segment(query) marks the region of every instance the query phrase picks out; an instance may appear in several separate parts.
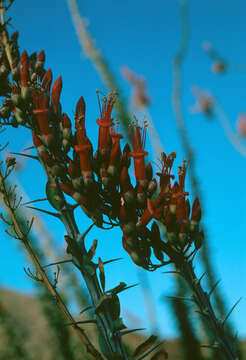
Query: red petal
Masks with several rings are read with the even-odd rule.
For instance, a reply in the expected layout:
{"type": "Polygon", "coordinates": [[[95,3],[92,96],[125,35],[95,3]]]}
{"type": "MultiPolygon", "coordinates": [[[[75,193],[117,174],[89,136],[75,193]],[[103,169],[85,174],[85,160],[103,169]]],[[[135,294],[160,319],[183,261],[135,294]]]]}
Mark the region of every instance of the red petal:
{"type": "Polygon", "coordinates": [[[50,68],[46,71],[46,72],[42,80],[41,87],[48,93],[50,93],[50,89],[52,81],[52,72],[50,68]]]}
{"type": "Polygon", "coordinates": [[[28,62],[28,55],[26,51],[27,50],[24,50],[21,56],[20,60],[21,66],[24,62],[28,62]]]}
{"type": "Polygon", "coordinates": [[[33,133],[33,142],[36,148],[37,148],[42,145],[42,143],[40,139],[37,135],[33,133]]]}
{"type": "Polygon", "coordinates": [[[151,163],[149,162],[146,167],[146,175],[149,182],[152,178],[153,176],[153,171],[151,163]]]}
{"type": "Polygon", "coordinates": [[[19,36],[19,32],[17,31],[15,31],[11,36],[11,40],[16,41],[17,41],[19,36]]]}
{"type": "Polygon", "coordinates": [[[44,62],[45,60],[45,53],[43,49],[39,54],[37,58],[37,62],[44,62]]]}
{"type": "Polygon", "coordinates": [[[65,112],[62,116],[62,125],[64,129],[67,128],[71,129],[71,121],[65,112]]]}
{"type": "Polygon", "coordinates": [[[76,120],[80,122],[81,120],[84,121],[85,117],[86,105],[83,97],[81,96],[77,103],[76,107],[76,111],[75,114],[76,120]]]}
{"type": "Polygon", "coordinates": [[[60,75],[57,80],[55,82],[52,88],[51,97],[51,104],[58,107],[60,98],[62,87],[62,78],[60,75]]]}
{"type": "Polygon", "coordinates": [[[201,210],[199,200],[196,196],[196,198],[193,203],[192,210],[191,220],[193,220],[199,222],[201,219],[201,210]]]}

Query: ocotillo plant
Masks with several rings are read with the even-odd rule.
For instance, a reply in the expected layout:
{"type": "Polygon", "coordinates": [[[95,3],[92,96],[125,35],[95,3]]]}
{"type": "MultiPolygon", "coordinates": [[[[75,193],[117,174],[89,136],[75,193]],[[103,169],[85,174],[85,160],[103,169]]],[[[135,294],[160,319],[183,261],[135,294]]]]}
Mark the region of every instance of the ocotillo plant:
{"type": "Polygon", "coordinates": [[[192,290],[192,297],[178,300],[191,300],[198,306],[200,314],[207,320],[217,341],[216,347],[222,351],[226,359],[238,359],[236,347],[229,341],[225,331],[225,323],[228,315],[223,322],[216,318],[210,299],[213,289],[208,293],[201,288],[202,276],[199,280],[194,273],[193,259],[202,245],[203,235],[199,228],[201,213],[198,197],[191,206],[185,186],[187,164],[185,160],[179,168],[178,180],[174,181],[172,168],[177,153],[161,154],[158,180],[154,178],[151,163],[145,164],[145,158],[148,154],[145,149],[146,131],[146,123],[141,124],[136,118],[129,126],[131,145],[127,144],[122,148],[120,143],[122,136],[118,130],[118,123],[114,123],[112,115],[113,107],[118,98],[116,92],[112,92],[107,96],[97,93],[99,105],[99,116],[97,122],[99,130],[97,151],[93,153],[93,146],[86,133],[86,106],[82,95],[77,102],[75,112],[75,132],[72,131],[72,123],[68,115],[62,112],[60,98],[62,87],[62,77],[57,78],[52,87],[52,71],[44,69],[45,57],[44,51],[29,55],[25,49],[20,57],[18,46],[18,32],[9,37],[4,19],[6,8],[2,2],[1,12],[2,22],[0,38],[1,42],[1,87],[0,92],[4,99],[0,111],[2,125],[9,125],[17,128],[23,126],[30,130],[37,155],[32,157],[40,162],[47,176],[46,191],[47,200],[56,212],[35,208],[61,220],[66,230],[67,253],[71,256],[71,261],[80,272],[89,291],[94,317],[90,320],[75,322],[56,290],[57,279],[52,283],[31,246],[28,235],[31,229],[32,221],[26,230],[19,226],[17,213],[20,202],[16,197],[14,189],[7,187],[5,181],[14,168],[14,162],[9,159],[5,170],[1,168],[0,181],[4,202],[10,213],[11,220],[8,225],[13,229],[11,235],[21,241],[27,250],[37,270],[37,274],[28,274],[35,280],[43,282],[54,298],[72,327],[77,331],[87,350],[94,358],[102,359],[104,355],[108,359],[143,359],[156,347],[148,349],[147,345],[152,344],[154,337],[144,346],[137,348],[134,354],[128,355],[122,342],[122,336],[134,330],[124,330],[125,326],[120,316],[120,302],[117,294],[129,288],[122,282],[112,289],[106,291],[104,265],[114,260],[104,262],[99,258],[98,263],[93,262],[97,245],[95,240],[88,251],[85,245],[85,237],[93,226],[108,230],[118,226],[122,231],[122,244],[134,263],[146,270],[153,271],[169,264],[175,264],[177,274],[183,277],[192,290]],[[80,326],[89,322],[94,324],[98,327],[100,353],[93,345],[80,326]],[[92,225],[82,234],[75,220],[74,211],[79,208],[92,220],[92,225]],[[135,180],[130,177],[129,170],[133,158],[135,180]],[[74,205],[69,204],[68,197],[75,201],[74,205]],[[165,235],[161,236],[160,227],[165,235]]]}

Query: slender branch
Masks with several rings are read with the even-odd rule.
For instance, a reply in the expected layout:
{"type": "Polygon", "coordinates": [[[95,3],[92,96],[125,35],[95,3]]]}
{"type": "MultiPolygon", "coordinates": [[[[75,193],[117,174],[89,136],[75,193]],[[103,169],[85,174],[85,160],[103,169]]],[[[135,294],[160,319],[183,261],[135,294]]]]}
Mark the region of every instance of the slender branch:
{"type": "MultiPolygon", "coordinates": [[[[84,245],[83,239],[77,227],[74,217],[73,210],[66,204],[60,212],[60,217],[67,231],[68,235],[66,239],[75,264],[79,267],[81,274],[85,281],[90,294],[93,305],[96,309],[103,297],[103,293],[96,274],[96,265],[92,262],[87,260],[88,254],[84,245]]],[[[124,348],[119,330],[114,329],[114,324],[109,307],[106,302],[102,307],[100,313],[96,313],[95,315],[99,332],[106,347],[104,354],[107,358],[113,358],[117,353],[121,355],[122,359],[128,360],[128,357],[124,348]]]]}
{"type": "MultiPolygon", "coordinates": [[[[189,174],[194,198],[198,197],[202,209],[202,196],[197,175],[195,171],[195,159],[193,150],[190,144],[190,140],[186,129],[181,100],[182,96],[182,73],[181,69],[182,63],[186,55],[188,47],[189,33],[188,10],[186,0],[179,0],[180,4],[181,28],[181,41],[179,49],[173,60],[173,89],[172,100],[175,117],[178,130],[186,157],[189,162],[189,174]]],[[[207,275],[209,286],[212,287],[215,281],[214,271],[209,254],[208,241],[205,229],[203,225],[204,240],[201,250],[201,256],[207,275]]],[[[225,313],[225,304],[222,296],[217,290],[214,295],[214,298],[217,310],[222,317],[225,313]]],[[[230,332],[232,335],[232,330],[230,325],[230,332]]]]}
{"type": "Polygon", "coordinates": [[[220,321],[216,316],[210,301],[210,295],[204,291],[202,287],[195,274],[193,266],[191,261],[185,261],[180,269],[185,279],[188,283],[193,292],[194,301],[197,305],[199,307],[200,313],[209,323],[212,329],[218,343],[218,347],[221,349],[228,360],[239,360],[238,355],[236,350],[231,342],[225,332],[224,321],[220,321]]]}
{"type": "MultiPolygon", "coordinates": [[[[3,175],[0,168],[0,177],[1,189],[3,193],[4,199],[5,204],[8,209],[13,225],[14,230],[23,244],[30,257],[31,260],[38,272],[44,284],[56,301],[57,304],[67,320],[72,323],[76,323],[73,317],[67,308],[59,294],[50,281],[45,271],[39,262],[39,261],[29,242],[29,238],[23,232],[19,223],[15,212],[12,207],[8,192],[7,191],[3,175]]],[[[98,352],[90,341],[83,329],[75,324],[71,325],[77,333],[81,340],[85,346],[88,353],[89,353],[96,359],[103,360],[102,356],[98,352]]]]}
{"type": "MultiPolygon", "coordinates": [[[[117,89],[118,92],[122,94],[122,91],[119,91],[119,87],[113,74],[109,69],[109,67],[107,63],[103,57],[100,51],[97,47],[94,40],[92,40],[91,36],[88,31],[86,27],[86,21],[81,15],[80,17],[78,6],[76,0],[67,0],[68,5],[74,25],[81,47],[85,53],[92,62],[99,74],[101,78],[108,88],[108,89],[113,90],[117,89]]],[[[126,139],[130,142],[129,131],[128,127],[130,122],[131,117],[129,113],[126,108],[124,100],[121,95],[121,97],[116,103],[117,115],[120,120],[120,124],[124,132],[126,139]]]]}

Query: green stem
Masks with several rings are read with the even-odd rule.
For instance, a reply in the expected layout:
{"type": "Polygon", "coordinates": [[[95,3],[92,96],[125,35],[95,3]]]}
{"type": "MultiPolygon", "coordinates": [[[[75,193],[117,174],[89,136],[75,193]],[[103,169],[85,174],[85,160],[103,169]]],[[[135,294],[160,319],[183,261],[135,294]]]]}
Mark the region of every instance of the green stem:
{"type": "Polygon", "coordinates": [[[228,338],[225,332],[225,326],[224,322],[217,318],[212,307],[210,300],[210,295],[202,289],[200,282],[197,278],[195,274],[193,266],[191,261],[185,260],[179,269],[192,290],[193,294],[194,301],[199,308],[201,315],[206,318],[216,338],[218,346],[225,355],[226,359],[231,360],[239,360],[238,355],[236,350],[228,338]]]}
{"type": "MultiPolygon", "coordinates": [[[[67,206],[65,206],[60,212],[61,219],[66,229],[69,236],[68,241],[69,249],[73,257],[74,261],[78,266],[87,286],[94,308],[95,309],[103,295],[96,273],[96,265],[92,262],[87,262],[87,254],[82,237],[77,227],[72,209],[67,206]],[[90,270],[88,272],[88,266],[90,270]]],[[[104,346],[104,355],[109,359],[114,359],[117,353],[123,359],[128,360],[126,352],[122,343],[121,336],[119,331],[114,331],[113,321],[109,309],[107,305],[104,305],[103,310],[100,314],[95,314],[98,328],[103,340],[104,346]]]]}

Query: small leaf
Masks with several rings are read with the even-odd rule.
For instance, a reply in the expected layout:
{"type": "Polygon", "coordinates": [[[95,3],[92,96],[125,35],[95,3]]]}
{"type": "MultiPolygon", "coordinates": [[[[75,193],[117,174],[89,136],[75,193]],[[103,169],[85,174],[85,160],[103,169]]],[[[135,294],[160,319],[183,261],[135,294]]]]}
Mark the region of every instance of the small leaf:
{"type": "Polygon", "coordinates": [[[17,155],[30,158],[32,159],[39,160],[37,156],[27,154],[23,153],[10,152],[12,153],[11,154],[17,155]]]}
{"type": "Polygon", "coordinates": [[[29,206],[25,206],[28,208],[38,211],[45,213],[49,215],[51,215],[55,217],[60,218],[60,215],[58,213],[54,213],[49,211],[47,211],[43,209],[33,207],[29,206]]]}
{"type": "Polygon", "coordinates": [[[100,257],[98,259],[99,272],[100,271],[99,275],[101,286],[104,293],[105,290],[105,274],[104,270],[103,263],[100,257]]]}
{"type": "Polygon", "coordinates": [[[95,240],[97,239],[93,240],[93,244],[89,250],[88,253],[88,257],[89,261],[90,261],[94,258],[97,246],[97,240],[95,240]]]}

